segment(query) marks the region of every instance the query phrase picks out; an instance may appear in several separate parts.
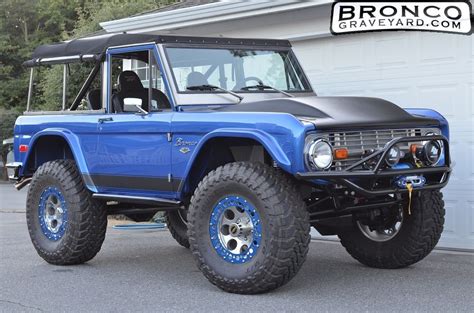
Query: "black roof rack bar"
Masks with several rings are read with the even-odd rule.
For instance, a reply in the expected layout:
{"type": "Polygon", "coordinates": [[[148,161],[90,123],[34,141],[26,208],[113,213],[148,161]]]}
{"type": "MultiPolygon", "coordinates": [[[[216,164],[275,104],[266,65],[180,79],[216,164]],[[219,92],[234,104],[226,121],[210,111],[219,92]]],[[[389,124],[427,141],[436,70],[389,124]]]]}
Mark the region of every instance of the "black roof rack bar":
{"type": "Polygon", "coordinates": [[[32,59],[24,62],[22,66],[29,67],[33,67],[47,65],[64,64],[81,62],[92,61],[96,61],[100,59],[100,55],[88,54],[89,55],[84,55],[66,56],[46,58],[36,59],[32,59]]]}
{"type": "Polygon", "coordinates": [[[269,39],[236,38],[214,37],[203,37],[183,36],[161,35],[157,37],[157,43],[172,44],[193,44],[216,45],[223,45],[246,46],[250,46],[287,47],[291,47],[289,40],[269,39]]]}

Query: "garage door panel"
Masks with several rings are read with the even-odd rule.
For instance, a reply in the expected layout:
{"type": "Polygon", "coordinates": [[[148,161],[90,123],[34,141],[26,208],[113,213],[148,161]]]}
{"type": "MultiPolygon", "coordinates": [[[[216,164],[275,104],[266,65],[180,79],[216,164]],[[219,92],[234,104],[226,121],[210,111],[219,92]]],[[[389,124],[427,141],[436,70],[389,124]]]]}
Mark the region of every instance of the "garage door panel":
{"type": "Polygon", "coordinates": [[[471,54],[469,55],[471,55],[471,59],[474,60],[474,39],[471,34],[470,38],[471,36],[471,52],[470,50],[471,54]]]}
{"type": "Polygon", "coordinates": [[[472,181],[473,177],[472,172],[472,168],[471,155],[466,154],[473,148],[469,147],[468,146],[466,150],[466,142],[460,142],[454,134],[454,138],[450,143],[450,148],[451,155],[453,162],[453,169],[450,181],[448,185],[445,189],[446,191],[457,190],[462,190],[469,193],[470,189],[472,186],[472,181]]]}
{"type": "Polygon", "coordinates": [[[458,45],[456,36],[449,34],[442,34],[434,33],[432,34],[426,33],[424,34],[416,34],[420,37],[420,46],[419,44],[420,52],[420,62],[423,64],[433,65],[438,66],[443,63],[457,63],[457,51],[458,53],[457,45],[458,45]],[[444,43],[442,49],[440,49],[440,42],[444,43]]]}
{"type": "Polygon", "coordinates": [[[445,199],[446,219],[444,226],[444,230],[443,233],[445,236],[455,237],[457,232],[456,229],[456,223],[455,223],[457,215],[456,212],[457,208],[461,206],[459,202],[461,202],[459,200],[445,199]]]}
{"type": "MultiPolygon", "coordinates": [[[[434,84],[432,85],[426,85],[418,86],[416,92],[418,96],[417,102],[422,103],[439,112],[449,120],[454,121],[457,115],[461,115],[466,112],[459,112],[460,107],[454,103],[455,99],[452,95],[459,93],[459,86],[455,84],[434,84]]],[[[465,107],[460,110],[464,111],[465,107]]]]}
{"type": "Polygon", "coordinates": [[[469,205],[469,209],[468,211],[469,217],[467,220],[469,221],[469,225],[468,230],[469,228],[469,232],[468,236],[472,243],[473,241],[474,243],[474,201],[468,201],[469,205]]]}
{"type": "Polygon", "coordinates": [[[321,96],[331,96],[336,94],[340,96],[368,96],[366,90],[359,89],[347,87],[343,87],[339,88],[335,88],[325,91],[327,92],[323,92],[317,93],[321,96]]]}
{"type": "Polygon", "coordinates": [[[367,69],[363,71],[330,72],[316,72],[313,70],[306,71],[311,80],[313,87],[317,90],[321,90],[327,87],[337,85],[356,84],[360,85],[364,82],[364,86],[373,86],[377,88],[384,87],[393,87],[402,84],[412,86],[434,84],[440,85],[459,84],[466,84],[472,81],[472,72],[465,67],[459,68],[457,72],[452,68],[447,69],[438,68],[438,70],[430,68],[425,70],[411,67],[402,68],[371,69],[367,69]]]}
{"type": "Polygon", "coordinates": [[[397,53],[401,49],[407,49],[409,45],[408,44],[409,39],[405,36],[395,36],[397,37],[381,38],[377,38],[375,41],[375,57],[374,61],[376,66],[384,68],[389,67],[391,68],[396,67],[404,67],[408,66],[409,60],[407,54],[397,53]]]}
{"type": "MultiPolygon", "coordinates": [[[[402,104],[406,104],[412,102],[412,92],[409,86],[404,85],[404,86],[389,88],[376,88],[372,89],[372,96],[382,98],[390,101],[394,103],[402,104]]],[[[402,105],[405,106],[407,105],[402,105]]]]}
{"type": "Polygon", "coordinates": [[[333,50],[333,54],[334,62],[330,63],[333,64],[332,71],[336,72],[340,72],[347,73],[345,72],[364,71],[364,52],[362,43],[353,41],[351,42],[346,42],[336,43],[332,46],[333,50]],[[348,57],[346,51],[351,51],[351,57],[348,57]]]}

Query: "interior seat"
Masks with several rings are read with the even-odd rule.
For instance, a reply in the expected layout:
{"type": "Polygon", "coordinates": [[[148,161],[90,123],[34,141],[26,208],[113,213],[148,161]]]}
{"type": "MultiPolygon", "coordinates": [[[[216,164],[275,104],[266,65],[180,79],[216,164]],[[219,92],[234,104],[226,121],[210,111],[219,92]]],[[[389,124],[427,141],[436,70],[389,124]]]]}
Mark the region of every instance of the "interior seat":
{"type": "MultiPolygon", "coordinates": [[[[148,96],[148,88],[144,88],[142,83],[140,79],[136,73],[132,71],[124,71],[119,74],[118,79],[118,92],[112,97],[112,101],[115,112],[124,112],[124,98],[137,98],[142,100],[142,106],[141,106],[144,110],[149,111],[148,96]]],[[[156,101],[159,109],[167,109],[171,107],[168,97],[164,93],[157,89],[152,89],[152,100],[156,101]]]]}
{"type": "MultiPolygon", "coordinates": [[[[142,104],[141,106],[144,110],[148,111],[148,89],[145,89],[142,84],[140,79],[136,73],[132,71],[124,71],[119,74],[118,79],[118,87],[117,97],[120,102],[121,109],[120,113],[124,111],[124,98],[137,98],[142,100],[142,104]]],[[[116,105],[114,102],[114,106],[116,105]]]]}

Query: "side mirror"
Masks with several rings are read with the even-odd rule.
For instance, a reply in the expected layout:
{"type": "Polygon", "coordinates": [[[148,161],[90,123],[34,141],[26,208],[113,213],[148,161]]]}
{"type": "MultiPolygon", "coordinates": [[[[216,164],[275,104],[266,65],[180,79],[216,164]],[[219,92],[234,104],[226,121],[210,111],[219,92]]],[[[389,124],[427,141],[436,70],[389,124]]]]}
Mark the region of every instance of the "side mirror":
{"type": "Polygon", "coordinates": [[[148,114],[148,112],[142,108],[142,99],[138,98],[124,98],[124,112],[136,112],[137,110],[141,113],[144,114],[148,114]]]}

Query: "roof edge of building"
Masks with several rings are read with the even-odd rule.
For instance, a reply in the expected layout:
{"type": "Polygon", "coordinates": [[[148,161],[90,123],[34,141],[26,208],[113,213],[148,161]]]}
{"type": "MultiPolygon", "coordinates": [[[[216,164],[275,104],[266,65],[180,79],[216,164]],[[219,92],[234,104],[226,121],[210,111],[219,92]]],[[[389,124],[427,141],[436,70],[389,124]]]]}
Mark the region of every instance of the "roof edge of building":
{"type": "Polygon", "coordinates": [[[257,0],[252,2],[244,1],[224,1],[211,3],[161,12],[159,11],[148,14],[134,16],[100,23],[101,26],[108,32],[121,32],[136,31],[140,29],[146,29],[150,31],[168,30],[228,20],[250,17],[265,14],[274,13],[324,5],[332,3],[334,1],[321,0],[300,2],[302,1],[279,1],[257,0]]]}

